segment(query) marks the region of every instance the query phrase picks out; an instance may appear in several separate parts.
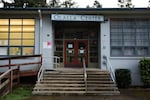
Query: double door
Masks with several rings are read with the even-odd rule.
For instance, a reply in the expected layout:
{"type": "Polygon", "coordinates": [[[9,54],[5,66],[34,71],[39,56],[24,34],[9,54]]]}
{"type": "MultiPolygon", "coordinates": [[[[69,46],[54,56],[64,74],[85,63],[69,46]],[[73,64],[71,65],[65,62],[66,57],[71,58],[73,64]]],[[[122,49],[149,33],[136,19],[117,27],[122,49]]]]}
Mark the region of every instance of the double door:
{"type": "Polygon", "coordinates": [[[82,63],[83,57],[85,60],[85,64],[88,65],[88,40],[65,40],[64,43],[65,48],[64,49],[64,55],[65,57],[64,62],[64,66],[67,67],[83,67],[82,63]]]}

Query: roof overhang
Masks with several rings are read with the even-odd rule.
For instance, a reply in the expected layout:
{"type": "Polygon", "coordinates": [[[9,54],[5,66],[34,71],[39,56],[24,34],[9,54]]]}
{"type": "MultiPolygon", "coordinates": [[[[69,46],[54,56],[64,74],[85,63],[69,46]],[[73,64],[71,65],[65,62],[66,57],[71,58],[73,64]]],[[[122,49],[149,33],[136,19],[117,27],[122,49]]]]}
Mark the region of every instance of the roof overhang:
{"type": "Polygon", "coordinates": [[[41,10],[41,13],[44,14],[59,14],[57,13],[62,14],[88,14],[91,15],[89,14],[99,15],[99,14],[103,15],[101,14],[106,15],[131,15],[135,14],[140,15],[150,15],[150,8],[0,8],[0,14],[6,14],[4,15],[11,14],[38,14],[38,11],[41,10]]]}

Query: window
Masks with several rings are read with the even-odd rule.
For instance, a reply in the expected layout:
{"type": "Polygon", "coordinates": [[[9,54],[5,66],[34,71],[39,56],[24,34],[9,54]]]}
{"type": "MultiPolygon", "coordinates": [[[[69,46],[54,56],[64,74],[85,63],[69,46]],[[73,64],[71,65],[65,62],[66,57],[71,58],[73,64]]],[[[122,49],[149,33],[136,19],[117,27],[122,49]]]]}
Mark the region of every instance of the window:
{"type": "Polygon", "coordinates": [[[150,46],[149,42],[150,40],[150,24],[150,20],[148,19],[111,19],[111,23],[110,25],[111,31],[110,35],[111,35],[110,41],[111,49],[111,56],[119,57],[123,56],[125,57],[142,56],[150,56],[149,52],[150,46]]]}
{"type": "Polygon", "coordinates": [[[33,19],[0,19],[0,56],[6,56],[23,55],[33,55],[34,53],[34,41],[35,25],[35,20],[33,19]]]}

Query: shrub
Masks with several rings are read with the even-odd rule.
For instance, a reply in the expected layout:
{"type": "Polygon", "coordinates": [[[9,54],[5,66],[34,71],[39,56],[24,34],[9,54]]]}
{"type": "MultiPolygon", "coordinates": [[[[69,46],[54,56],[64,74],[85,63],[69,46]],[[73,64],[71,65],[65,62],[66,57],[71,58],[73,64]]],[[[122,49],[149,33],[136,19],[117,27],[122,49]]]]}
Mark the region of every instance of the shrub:
{"type": "Polygon", "coordinates": [[[144,86],[149,87],[150,87],[150,59],[145,59],[145,58],[141,60],[140,60],[139,64],[140,62],[140,68],[141,78],[142,82],[143,80],[144,86]]]}
{"type": "Polygon", "coordinates": [[[126,69],[117,69],[115,72],[116,80],[117,86],[120,88],[128,88],[130,86],[131,82],[131,77],[130,70],[126,69]]]}

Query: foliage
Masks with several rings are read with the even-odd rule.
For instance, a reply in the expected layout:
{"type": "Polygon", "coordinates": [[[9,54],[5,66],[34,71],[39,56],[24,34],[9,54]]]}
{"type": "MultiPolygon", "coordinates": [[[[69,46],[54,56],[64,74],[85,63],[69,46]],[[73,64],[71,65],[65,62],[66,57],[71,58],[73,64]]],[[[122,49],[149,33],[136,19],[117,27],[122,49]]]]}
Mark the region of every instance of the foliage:
{"type": "Polygon", "coordinates": [[[96,8],[102,8],[102,6],[99,1],[95,0],[93,4],[93,7],[96,8]]]}
{"type": "Polygon", "coordinates": [[[141,78],[142,82],[143,80],[144,86],[149,87],[150,87],[150,59],[145,59],[145,58],[141,60],[140,59],[140,63],[139,61],[140,65],[141,78]]]}
{"type": "Polygon", "coordinates": [[[46,6],[46,0],[14,0],[15,6],[16,7],[21,7],[25,6],[25,3],[27,7],[42,7],[46,6]]]}
{"type": "Polygon", "coordinates": [[[61,7],[60,2],[60,0],[50,0],[49,3],[49,7],[52,8],[57,8],[61,7]]]}
{"type": "Polygon", "coordinates": [[[131,83],[131,79],[130,70],[126,69],[117,69],[115,72],[116,79],[117,85],[119,88],[128,88],[129,87],[131,83]]]}
{"type": "Polygon", "coordinates": [[[91,7],[88,5],[87,4],[86,8],[102,8],[102,4],[97,0],[96,0],[93,2],[93,6],[91,7]]]}
{"type": "Polygon", "coordinates": [[[118,0],[118,3],[119,7],[124,8],[133,8],[135,6],[132,4],[132,0],[118,0]]]}
{"type": "Polygon", "coordinates": [[[150,7],[150,0],[148,2],[148,7],[150,7]]]}
{"type": "Polygon", "coordinates": [[[32,88],[31,87],[23,86],[25,87],[20,87],[16,89],[11,93],[2,98],[2,100],[23,100],[29,98],[32,94],[32,88]]]}
{"type": "Polygon", "coordinates": [[[25,7],[43,7],[47,6],[46,1],[47,0],[11,0],[11,2],[8,2],[4,0],[2,0],[0,1],[4,4],[4,8],[18,7],[24,8],[25,7]]]}
{"type": "Polygon", "coordinates": [[[65,1],[61,3],[61,7],[68,8],[75,8],[76,6],[76,2],[75,2],[72,0],[65,0],[65,1]]]}

